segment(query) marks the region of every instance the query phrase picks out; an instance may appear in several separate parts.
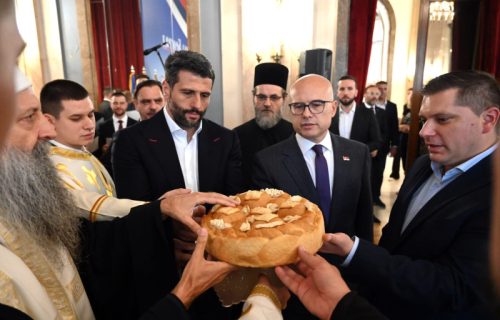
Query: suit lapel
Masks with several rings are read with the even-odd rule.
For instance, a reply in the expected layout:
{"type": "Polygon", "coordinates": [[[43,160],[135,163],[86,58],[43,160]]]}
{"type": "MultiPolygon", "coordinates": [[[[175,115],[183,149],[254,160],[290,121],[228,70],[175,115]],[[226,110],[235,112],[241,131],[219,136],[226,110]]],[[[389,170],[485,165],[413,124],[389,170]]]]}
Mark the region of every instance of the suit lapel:
{"type": "Polygon", "coordinates": [[[449,214],[453,213],[441,209],[446,206],[474,190],[483,187],[491,182],[491,176],[488,167],[491,161],[491,156],[489,156],[463,174],[439,192],[425,204],[406,228],[401,235],[401,231],[408,207],[413,195],[424,182],[432,173],[430,166],[430,161],[425,161],[416,174],[414,179],[410,180],[404,192],[402,187],[400,192],[404,197],[396,202],[391,213],[391,219],[386,228],[384,228],[381,244],[390,251],[394,249],[408,237],[423,223],[437,214],[449,214]]]}
{"type": "Polygon", "coordinates": [[[293,179],[302,196],[319,205],[319,199],[312,179],[301,151],[296,140],[295,135],[292,135],[284,146],[282,153],[282,161],[283,165],[289,173],[291,178],[293,179]]]}
{"type": "Polygon", "coordinates": [[[362,103],[358,105],[356,105],[356,109],[354,113],[353,120],[351,128],[350,139],[354,139],[356,140],[359,136],[360,124],[362,124],[362,120],[363,116],[362,112],[359,108],[365,108],[365,105],[362,103]]]}
{"type": "Polygon", "coordinates": [[[390,219],[387,225],[383,229],[382,237],[379,244],[390,250],[395,246],[401,237],[401,231],[412,196],[430,175],[432,171],[430,167],[430,161],[426,160],[419,168],[415,168],[416,173],[408,178],[408,181],[405,180],[399,192],[398,197],[392,208],[390,215],[390,219]]]}
{"type": "Polygon", "coordinates": [[[332,123],[330,127],[330,131],[337,135],[339,135],[339,117],[340,111],[337,111],[335,115],[332,120],[332,123]]]}
{"type": "Polygon", "coordinates": [[[220,161],[218,156],[223,154],[221,148],[223,148],[223,144],[220,136],[213,134],[210,123],[203,119],[203,127],[198,136],[198,164],[199,186],[199,191],[213,191],[215,181],[220,180],[217,176],[217,171],[213,168],[217,168],[220,161]]]}
{"type": "Polygon", "coordinates": [[[172,189],[181,187],[185,187],[185,183],[183,177],[174,141],[163,112],[160,111],[144,125],[143,131],[145,142],[152,152],[154,158],[159,163],[159,167],[162,168],[163,176],[158,178],[168,182],[172,189]]]}
{"type": "MultiPolygon", "coordinates": [[[[424,205],[407,227],[401,236],[401,242],[416,229],[421,224],[425,222],[428,218],[432,216],[443,207],[478,188],[484,187],[486,185],[491,183],[491,176],[486,174],[487,169],[484,165],[489,165],[491,156],[484,159],[474,167],[470,168],[468,172],[464,173],[453,181],[439,192],[424,205]]],[[[451,212],[441,211],[446,214],[451,214],[451,212]]]]}
{"type": "Polygon", "coordinates": [[[335,212],[339,211],[339,204],[341,200],[345,197],[349,197],[350,196],[343,191],[345,191],[344,184],[351,179],[350,175],[351,171],[351,163],[347,159],[351,158],[350,152],[340,143],[340,139],[336,136],[332,134],[331,136],[332,142],[334,166],[333,179],[332,202],[331,201],[330,211],[329,228],[326,230],[331,230],[335,221],[331,217],[335,212]]]}

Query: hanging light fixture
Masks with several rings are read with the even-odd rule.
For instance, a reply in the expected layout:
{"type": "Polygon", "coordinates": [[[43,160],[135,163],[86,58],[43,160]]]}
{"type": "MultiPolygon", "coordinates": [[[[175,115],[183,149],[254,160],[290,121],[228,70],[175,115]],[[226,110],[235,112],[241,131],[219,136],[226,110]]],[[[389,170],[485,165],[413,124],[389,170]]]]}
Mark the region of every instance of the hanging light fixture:
{"type": "Polygon", "coordinates": [[[430,3],[430,21],[444,21],[448,23],[452,23],[454,16],[454,2],[452,1],[435,1],[430,3]]]}

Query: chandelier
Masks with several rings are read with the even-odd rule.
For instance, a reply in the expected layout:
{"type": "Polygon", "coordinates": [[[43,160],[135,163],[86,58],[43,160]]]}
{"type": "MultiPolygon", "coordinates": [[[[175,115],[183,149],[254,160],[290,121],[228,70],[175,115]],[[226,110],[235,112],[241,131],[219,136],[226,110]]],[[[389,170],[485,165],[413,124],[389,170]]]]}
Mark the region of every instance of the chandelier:
{"type": "Polygon", "coordinates": [[[454,2],[452,1],[436,1],[430,3],[430,21],[443,21],[449,23],[453,22],[454,14],[454,2]]]}

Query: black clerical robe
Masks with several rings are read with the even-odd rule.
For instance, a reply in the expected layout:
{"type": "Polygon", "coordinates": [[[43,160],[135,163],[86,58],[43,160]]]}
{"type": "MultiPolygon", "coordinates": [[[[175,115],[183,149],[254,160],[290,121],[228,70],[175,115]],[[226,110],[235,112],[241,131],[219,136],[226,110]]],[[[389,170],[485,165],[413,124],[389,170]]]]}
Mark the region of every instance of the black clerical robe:
{"type": "Polygon", "coordinates": [[[251,182],[254,156],[257,152],[281,141],[284,140],[294,133],[291,123],[282,119],[272,128],[265,130],[260,128],[254,119],[253,119],[239,126],[234,129],[238,135],[242,152],[242,168],[244,179],[245,187],[249,189],[254,187],[251,182]]]}

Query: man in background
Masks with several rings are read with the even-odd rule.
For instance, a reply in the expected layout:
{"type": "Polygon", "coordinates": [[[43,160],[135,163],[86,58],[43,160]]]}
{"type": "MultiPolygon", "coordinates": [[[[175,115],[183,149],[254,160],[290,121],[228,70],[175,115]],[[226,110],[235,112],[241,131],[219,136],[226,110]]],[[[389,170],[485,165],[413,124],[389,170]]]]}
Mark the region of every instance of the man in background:
{"type": "Polygon", "coordinates": [[[245,185],[248,190],[252,187],[251,183],[252,167],[254,157],[257,152],[269,146],[288,138],[293,132],[292,124],[282,118],[282,109],[287,95],[286,91],[288,78],[288,69],[283,65],[276,63],[263,63],[255,66],[254,87],[252,91],[255,114],[255,118],[239,126],[234,129],[238,135],[241,144],[242,156],[242,169],[245,180],[245,185]]]}
{"type": "Polygon", "coordinates": [[[127,107],[127,100],[125,94],[119,91],[112,93],[111,100],[111,108],[113,112],[113,117],[101,124],[99,132],[98,143],[98,149],[93,153],[101,162],[107,170],[112,178],[113,175],[111,161],[111,146],[113,137],[116,132],[122,129],[137,123],[137,121],[129,117],[128,116],[126,111],[127,107]]]}
{"type": "MultiPolygon", "coordinates": [[[[387,95],[388,87],[388,83],[385,81],[379,81],[375,84],[379,89],[381,94],[377,103],[377,106],[386,111],[387,133],[387,141],[389,148],[389,153],[391,157],[395,157],[396,153],[399,152],[400,139],[399,138],[399,124],[397,110],[397,105],[388,99],[387,95]]],[[[396,175],[393,171],[390,175],[394,177],[399,175],[399,171],[396,175]]],[[[385,162],[384,167],[385,169],[385,162]]]]}
{"type": "Polygon", "coordinates": [[[160,110],[165,106],[165,100],[163,90],[161,83],[155,80],[144,80],[139,83],[136,88],[134,93],[133,102],[135,107],[135,111],[128,111],[127,114],[132,118],[138,121],[146,120],[151,118],[160,110]]]}
{"type": "Polygon", "coordinates": [[[380,133],[376,119],[373,113],[362,106],[357,106],[355,99],[358,94],[357,83],[355,78],[349,75],[345,75],[340,78],[337,84],[337,97],[340,108],[331,122],[330,131],[347,139],[355,140],[363,143],[367,145],[370,151],[370,156],[375,157],[380,147],[380,133]]]}
{"type": "MultiPolygon", "coordinates": [[[[387,155],[389,151],[389,144],[387,124],[387,115],[385,110],[377,106],[377,103],[380,96],[380,91],[376,85],[368,85],[365,89],[364,98],[365,102],[364,103],[367,109],[374,113],[378,125],[380,137],[381,138],[378,151],[376,156],[372,158],[371,178],[372,196],[374,205],[384,208],[387,206],[380,200],[381,188],[383,181],[383,176],[387,155]]],[[[380,222],[380,220],[374,216],[375,222],[380,222]]]]}

